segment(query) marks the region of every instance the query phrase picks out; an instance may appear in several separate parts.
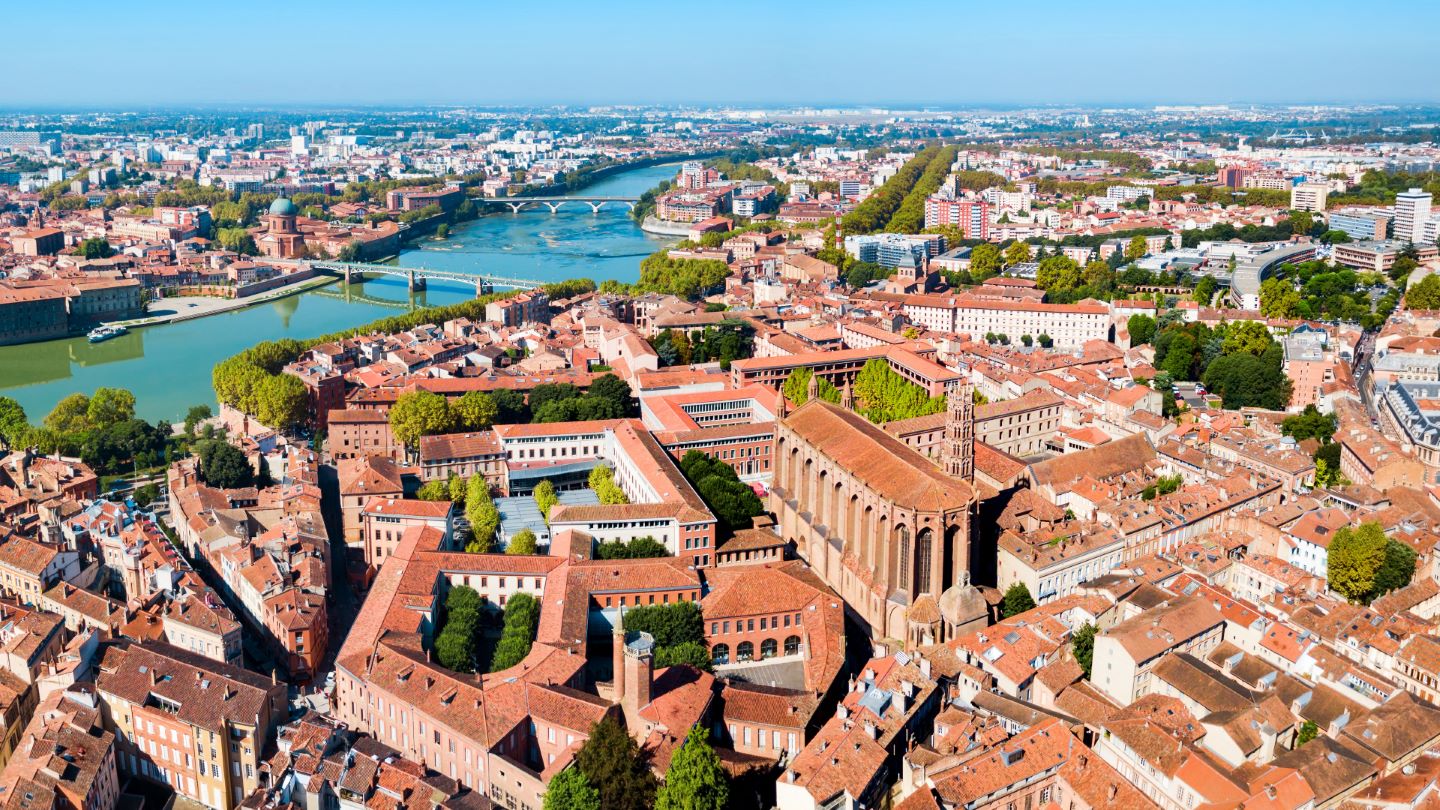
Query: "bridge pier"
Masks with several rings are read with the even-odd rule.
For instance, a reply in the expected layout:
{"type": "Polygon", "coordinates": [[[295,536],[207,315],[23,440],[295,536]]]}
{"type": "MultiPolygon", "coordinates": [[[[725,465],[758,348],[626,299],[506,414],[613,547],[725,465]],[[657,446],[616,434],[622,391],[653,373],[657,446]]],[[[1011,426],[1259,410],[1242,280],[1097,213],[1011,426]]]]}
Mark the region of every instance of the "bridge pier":
{"type": "Polygon", "coordinates": [[[601,207],[603,206],[604,202],[590,202],[587,204],[592,208],[592,214],[597,214],[601,207]]]}
{"type": "Polygon", "coordinates": [[[545,204],[550,210],[552,214],[558,213],[558,208],[564,203],[553,203],[547,202],[543,204],[545,204]]]}
{"type": "Polygon", "coordinates": [[[347,287],[351,284],[352,278],[352,269],[347,265],[343,267],[344,278],[344,282],[347,287]]]}
{"type": "Polygon", "coordinates": [[[511,203],[507,202],[506,205],[509,206],[513,213],[518,214],[520,210],[524,207],[525,203],[511,203]]]}
{"type": "Polygon", "coordinates": [[[626,202],[627,210],[632,211],[636,208],[636,202],[626,202]]]}
{"type": "Polygon", "coordinates": [[[487,281],[482,278],[476,281],[476,296],[479,297],[493,293],[493,286],[487,281]]]}
{"type": "Polygon", "coordinates": [[[422,275],[418,275],[414,269],[407,270],[407,289],[412,292],[426,289],[426,278],[422,275]]]}

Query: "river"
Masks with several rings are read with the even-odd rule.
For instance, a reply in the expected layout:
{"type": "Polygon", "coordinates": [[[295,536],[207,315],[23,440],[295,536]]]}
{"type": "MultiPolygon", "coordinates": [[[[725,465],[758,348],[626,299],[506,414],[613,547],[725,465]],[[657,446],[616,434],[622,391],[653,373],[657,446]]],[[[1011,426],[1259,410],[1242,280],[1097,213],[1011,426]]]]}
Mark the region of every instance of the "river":
{"type": "MultiPolygon", "coordinates": [[[[19,400],[32,422],[38,422],[62,397],[103,387],[125,387],[136,393],[138,417],[180,421],[191,405],[214,402],[210,371],[215,363],[259,341],[279,337],[306,338],[354,326],[420,306],[454,303],[474,297],[474,286],[432,281],[428,289],[410,295],[403,279],[383,277],[346,287],[342,282],[236,311],[177,323],[142,328],[104,343],[90,344],[84,337],[0,347],[0,394],[19,400]]],[[[499,212],[456,227],[447,241],[418,240],[397,259],[401,265],[478,274],[483,273],[548,282],[580,277],[635,281],[642,258],[673,241],[645,234],[630,219],[625,205],[612,202],[594,214],[588,205],[572,202],[553,214],[544,205],[534,205],[517,214],[499,212]]],[[[583,195],[636,196],[674,174],[674,164],[647,167],[614,174],[583,189],[583,195]]]]}

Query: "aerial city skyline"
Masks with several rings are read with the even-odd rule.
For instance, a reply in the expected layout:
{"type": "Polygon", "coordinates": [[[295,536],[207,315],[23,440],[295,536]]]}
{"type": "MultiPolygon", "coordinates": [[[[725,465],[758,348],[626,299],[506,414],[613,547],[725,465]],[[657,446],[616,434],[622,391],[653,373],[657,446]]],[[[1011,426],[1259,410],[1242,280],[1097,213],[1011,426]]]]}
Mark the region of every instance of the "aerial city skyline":
{"type": "Polygon", "coordinates": [[[1024,4],[761,4],[357,2],[219,6],[80,2],[6,8],[0,62],[0,810],[116,810],[123,808],[486,810],[1381,810],[1440,806],[1440,74],[1430,56],[1440,9],[1419,3],[1024,4]]]}

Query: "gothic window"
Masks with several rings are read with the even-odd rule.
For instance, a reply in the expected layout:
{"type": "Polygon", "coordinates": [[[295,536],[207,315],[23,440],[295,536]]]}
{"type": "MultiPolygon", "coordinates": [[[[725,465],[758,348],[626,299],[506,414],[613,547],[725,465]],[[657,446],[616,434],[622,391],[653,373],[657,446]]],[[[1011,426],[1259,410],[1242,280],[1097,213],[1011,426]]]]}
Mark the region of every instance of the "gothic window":
{"type": "Polygon", "coordinates": [[[910,591],[911,547],[908,527],[902,525],[897,528],[898,541],[899,576],[896,585],[902,589],[910,591]]]}
{"type": "Polygon", "coordinates": [[[933,534],[930,528],[926,528],[917,535],[914,570],[915,574],[915,583],[911,591],[912,597],[929,590],[931,579],[931,549],[933,534]]]}

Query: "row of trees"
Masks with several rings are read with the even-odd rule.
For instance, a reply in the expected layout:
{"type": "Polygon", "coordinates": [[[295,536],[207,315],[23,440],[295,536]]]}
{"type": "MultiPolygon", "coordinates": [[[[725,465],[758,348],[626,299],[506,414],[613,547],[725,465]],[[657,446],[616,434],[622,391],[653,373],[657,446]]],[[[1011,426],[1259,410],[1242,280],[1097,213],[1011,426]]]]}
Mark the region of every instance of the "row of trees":
{"type": "Polygon", "coordinates": [[[585,392],[571,383],[546,383],[532,389],[527,400],[522,393],[506,389],[489,392],[471,391],[452,401],[441,395],[422,390],[406,392],[399,397],[389,413],[390,426],[396,438],[412,450],[418,448],[420,437],[458,431],[484,430],[495,424],[538,423],[625,418],[632,415],[636,409],[629,386],[612,373],[595,378],[585,392]]]}
{"type": "Polygon", "coordinates": [[[524,592],[511,595],[506,601],[502,632],[490,663],[489,672],[495,672],[505,670],[520,663],[529,652],[534,641],[540,614],[539,602],[532,596],[524,592]]]}
{"type": "Polygon", "coordinates": [[[764,512],[763,506],[755,492],[740,480],[732,467],[699,451],[690,450],[682,458],[680,464],[681,471],[715,515],[722,530],[729,532],[751,527],[753,518],[764,512]]]}
{"type": "MultiPolygon", "coordinates": [[[[269,383],[266,378],[281,375],[284,367],[313,346],[365,334],[402,332],[425,324],[435,324],[458,318],[485,320],[485,308],[491,302],[518,295],[520,290],[489,294],[454,304],[420,309],[405,314],[387,317],[349,329],[320,336],[302,341],[288,338],[261,342],[217,364],[212,373],[212,383],[219,401],[257,417],[263,423],[273,427],[282,427],[260,416],[261,401],[256,400],[255,389],[267,384],[271,395],[294,390],[286,384],[269,383]]],[[[596,290],[596,284],[588,279],[575,279],[547,285],[543,288],[552,300],[567,298],[596,290]]],[[[263,400],[270,419],[283,420],[293,413],[290,401],[267,395],[263,400]]]]}
{"type": "Polygon", "coordinates": [[[446,600],[446,622],[435,638],[433,648],[436,658],[441,665],[455,672],[474,672],[478,638],[482,630],[483,602],[477,591],[466,585],[451,587],[446,600]]]}
{"type": "Polygon", "coordinates": [[[947,176],[958,152],[958,147],[948,146],[936,150],[918,180],[905,196],[899,207],[891,217],[884,230],[893,233],[918,233],[924,227],[926,199],[936,193],[947,176]]]}
{"type": "MultiPolygon", "coordinates": [[[[0,443],[9,448],[33,447],[44,453],[59,453],[83,458],[97,472],[103,475],[151,468],[188,454],[188,446],[194,441],[193,430],[177,435],[168,421],[147,422],[135,417],[135,397],[129,390],[101,387],[90,395],[75,393],[62,398],[38,425],[32,425],[22,406],[12,398],[0,396],[0,443]]],[[[205,414],[209,415],[208,406],[202,406],[205,414]]]]}
{"type": "Polygon", "coordinates": [[[594,547],[594,558],[601,560],[654,558],[672,556],[664,544],[649,536],[633,538],[630,542],[622,541],[600,542],[594,547]]]}
{"type": "Polygon", "coordinates": [[[884,422],[936,413],[945,408],[944,396],[931,397],[923,388],[907,380],[894,371],[884,359],[874,358],[866,362],[857,376],[854,386],[855,408],[872,422],[879,424],[884,422]]]}
{"type": "Polygon", "coordinates": [[[867,234],[882,230],[890,223],[906,197],[919,181],[922,175],[941,150],[934,146],[920,151],[841,220],[845,234],[867,234]]]}
{"type": "MultiPolygon", "coordinates": [[[[809,367],[800,367],[792,370],[782,385],[782,393],[784,397],[797,407],[806,403],[810,397],[809,391],[811,380],[816,378],[813,372],[809,367]]],[[[820,399],[839,405],[841,398],[841,392],[827,379],[820,377],[816,382],[817,395],[820,399]]]]}
{"type": "Polygon", "coordinates": [[[723,261],[706,259],[671,259],[666,249],[662,249],[641,261],[639,280],[628,288],[636,292],[651,292],[674,295],[683,299],[692,300],[722,285],[730,272],[728,265],[723,261]]]}

